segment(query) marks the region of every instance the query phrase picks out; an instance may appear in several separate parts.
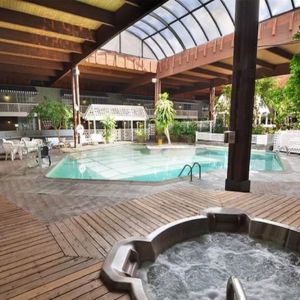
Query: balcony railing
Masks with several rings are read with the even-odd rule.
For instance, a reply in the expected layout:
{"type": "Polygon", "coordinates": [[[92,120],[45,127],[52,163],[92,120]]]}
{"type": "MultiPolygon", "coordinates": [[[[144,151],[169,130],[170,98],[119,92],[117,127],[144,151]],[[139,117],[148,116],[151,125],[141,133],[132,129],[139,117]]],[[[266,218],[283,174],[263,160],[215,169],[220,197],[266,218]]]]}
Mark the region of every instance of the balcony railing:
{"type": "Polygon", "coordinates": [[[24,113],[28,113],[38,104],[34,103],[0,103],[0,112],[7,112],[11,113],[15,112],[24,113]]]}
{"type": "MultiPolygon", "coordinates": [[[[178,110],[177,108],[176,113],[176,119],[198,119],[198,111],[196,110],[178,110]]],[[[154,117],[154,109],[147,109],[146,107],[146,111],[149,117],[154,117]]]]}

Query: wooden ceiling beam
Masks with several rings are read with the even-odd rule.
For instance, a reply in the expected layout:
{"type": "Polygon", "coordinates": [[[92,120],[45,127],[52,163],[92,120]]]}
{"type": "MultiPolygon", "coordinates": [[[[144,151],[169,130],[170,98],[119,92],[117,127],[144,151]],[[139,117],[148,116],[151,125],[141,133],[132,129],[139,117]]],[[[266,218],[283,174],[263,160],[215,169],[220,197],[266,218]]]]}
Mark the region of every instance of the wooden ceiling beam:
{"type": "MultiPolygon", "coordinates": [[[[200,82],[207,82],[210,80],[207,78],[205,78],[197,76],[190,75],[184,74],[176,74],[176,75],[169,77],[171,78],[181,80],[193,81],[200,82]]],[[[197,71],[196,73],[198,74],[197,71]]]]}
{"type": "Polygon", "coordinates": [[[19,65],[21,69],[23,67],[21,66],[37,67],[35,68],[44,69],[49,69],[62,70],[63,68],[63,64],[59,62],[46,60],[41,59],[37,59],[25,57],[17,57],[12,55],[4,54],[0,54],[0,63],[10,64],[15,65],[19,65]]]}
{"type": "Polygon", "coordinates": [[[130,72],[114,70],[104,69],[97,67],[82,65],[80,63],[79,68],[80,72],[83,73],[93,74],[98,75],[113,76],[123,78],[131,78],[135,76],[137,76],[137,74],[131,73],[130,72]]]}
{"type": "Polygon", "coordinates": [[[210,65],[220,68],[225,69],[231,71],[232,71],[233,67],[232,65],[222,62],[214,62],[210,64],[210,65]]]}
{"type": "Polygon", "coordinates": [[[231,77],[229,75],[214,71],[201,68],[195,68],[191,70],[194,72],[201,73],[207,75],[219,78],[228,79],[231,77]]]}
{"type": "Polygon", "coordinates": [[[74,66],[78,64],[94,51],[101,46],[115,35],[139,19],[143,16],[151,11],[158,6],[167,1],[165,0],[154,0],[150,1],[145,1],[141,2],[142,6],[137,7],[126,3],[114,14],[115,21],[115,27],[104,26],[100,26],[95,32],[95,36],[96,42],[95,44],[85,42],[82,44],[83,54],[73,54],[71,58],[71,62],[66,64],[64,70],[58,73],[56,77],[52,78],[49,84],[52,85],[57,81],[64,77],[74,66]]]}
{"type": "Polygon", "coordinates": [[[37,75],[42,75],[49,76],[47,77],[53,76],[56,74],[55,70],[47,69],[43,69],[36,67],[21,66],[17,64],[16,65],[6,64],[0,64],[0,68],[1,72],[9,73],[10,72],[24,74],[34,75],[39,74],[37,75]]]}
{"type": "Polygon", "coordinates": [[[281,48],[277,47],[273,47],[266,49],[266,50],[274,54],[286,59],[291,60],[293,56],[293,54],[281,48]]]}
{"type": "Polygon", "coordinates": [[[80,44],[71,41],[63,40],[58,38],[48,37],[40,35],[9,29],[4,28],[0,28],[0,40],[14,41],[42,48],[48,48],[58,50],[66,52],[71,52],[80,53],[82,52],[80,44]]]}
{"type": "Polygon", "coordinates": [[[113,12],[106,10],[77,1],[63,1],[43,0],[27,0],[27,1],[38,5],[57,10],[72,14],[78,16],[97,21],[103,23],[107,25],[113,26],[114,22],[114,16],[113,12]]]}
{"type": "Polygon", "coordinates": [[[45,49],[41,49],[30,47],[18,45],[18,46],[11,44],[0,42],[0,53],[2,53],[17,56],[34,57],[38,59],[46,59],[61,62],[65,62],[70,61],[70,55],[67,53],[56,51],[49,50],[45,49]]]}
{"type": "Polygon", "coordinates": [[[0,8],[0,21],[14,24],[41,30],[46,31],[54,32],[55,33],[74,37],[89,41],[95,42],[95,38],[93,30],[62,22],[35,16],[15,11],[2,8],[0,8]]]}
{"type": "Polygon", "coordinates": [[[257,58],[256,61],[256,65],[258,65],[268,69],[273,70],[275,69],[276,65],[273,64],[261,59],[257,58]]]}
{"type": "MultiPolygon", "coordinates": [[[[232,33],[207,43],[184,51],[175,55],[159,61],[157,77],[161,79],[167,77],[190,70],[194,69],[198,67],[202,67],[221,61],[228,59],[232,59],[233,55],[234,34],[232,33]]],[[[299,29],[300,23],[300,9],[296,9],[296,10],[288,12],[264,21],[260,23],[260,37],[258,41],[258,49],[266,50],[288,60],[292,58],[293,54],[274,45],[285,45],[290,43],[294,44],[293,35],[299,29]]]]}
{"type": "Polygon", "coordinates": [[[82,73],[80,75],[80,79],[89,79],[101,82],[114,82],[119,83],[117,82],[124,83],[128,83],[132,80],[130,78],[126,79],[122,78],[108,77],[104,75],[98,75],[82,73]]]}
{"type": "Polygon", "coordinates": [[[0,77],[0,83],[7,84],[14,84],[14,85],[23,83],[25,80],[29,86],[30,85],[32,80],[37,81],[46,81],[50,78],[48,76],[42,75],[37,74],[29,76],[28,74],[23,74],[12,72],[4,72],[6,73],[2,73],[0,77]]]}

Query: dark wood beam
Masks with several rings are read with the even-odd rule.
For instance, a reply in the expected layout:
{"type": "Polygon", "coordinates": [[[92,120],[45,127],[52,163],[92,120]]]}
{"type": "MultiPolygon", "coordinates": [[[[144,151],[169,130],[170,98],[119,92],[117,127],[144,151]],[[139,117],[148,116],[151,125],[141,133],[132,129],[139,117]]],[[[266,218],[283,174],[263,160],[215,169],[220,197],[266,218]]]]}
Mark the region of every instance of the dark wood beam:
{"type": "Polygon", "coordinates": [[[11,44],[5,43],[1,43],[0,41],[0,53],[3,53],[11,55],[30,57],[34,57],[40,59],[45,59],[62,62],[63,61],[70,61],[70,55],[67,53],[56,51],[44,49],[41,49],[30,47],[19,45],[18,46],[11,44]]]}
{"type": "Polygon", "coordinates": [[[48,37],[40,35],[9,29],[4,28],[0,28],[0,40],[13,41],[30,45],[41,48],[48,48],[66,52],[72,52],[81,53],[81,48],[80,44],[74,42],[52,37],[48,37]]]}
{"type": "Polygon", "coordinates": [[[293,54],[281,48],[277,47],[273,47],[266,49],[266,50],[281,57],[286,59],[291,60],[293,56],[293,54]]]}
{"type": "Polygon", "coordinates": [[[31,75],[44,75],[49,76],[47,77],[53,76],[56,74],[55,70],[38,68],[39,67],[26,67],[18,65],[4,64],[0,64],[0,68],[1,72],[10,73],[10,72],[14,73],[27,74],[30,76],[31,75]]]}
{"type": "Polygon", "coordinates": [[[250,163],[251,143],[255,87],[256,69],[257,41],[259,17],[259,0],[244,0],[242,1],[236,0],[235,24],[234,45],[232,89],[230,111],[230,130],[235,136],[233,140],[229,142],[228,162],[227,175],[225,186],[225,190],[244,192],[250,192],[249,169],[250,163]]]}
{"type": "Polygon", "coordinates": [[[21,66],[37,67],[35,68],[45,69],[49,69],[62,70],[63,68],[63,64],[59,62],[42,59],[37,59],[25,57],[19,57],[11,55],[5,54],[0,54],[0,63],[10,64],[15,65],[19,65],[21,69],[23,67],[21,66]]]}
{"type": "Polygon", "coordinates": [[[229,75],[214,71],[201,68],[195,68],[191,70],[194,72],[195,72],[211,76],[219,78],[227,79],[231,77],[229,75]]]}
{"type": "Polygon", "coordinates": [[[232,71],[233,67],[232,65],[226,63],[220,62],[214,62],[210,64],[210,65],[220,68],[225,69],[231,71],[232,71]]]}
{"type": "MultiPolygon", "coordinates": [[[[81,73],[93,74],[98,75],[103,75],[112,77],[127,78],[131,78],[137,75],[129,72],[116,70],[112,70],[96,67],[83,65],[79,65],[79,69],[81,73]]],[[[139,75],[143,75],[144,74],[139,74],[139,75]]],[[[154,76],[153,73],[152,76],[154,76]]]]}
{"type": "Polygon", "coordinates": [[[273,64],[261,59],[257,58],[256,60],[256,64],[271,70],[274,70],[276,66],[276,65],[273,64]]]}
{"type": "Polygon", "coordinates": [[[152,78],[155,78],[155,74],[150,74],[146,73],[148,74],[134,75],[136,76],[134,80],[131,81],[133,82],[122,91],[124,93],[129,93],[131,90],[136,88],[142,86],[149,84],[153,84],[153,88],[154,86],[154,84],[152,82],[152,78]]]}
{"type": "Polygon", "coordinates": [[[185,80],[188,81],[205,82],[209,82],[210,80],[210,79],[197,76],[190,75],[186,74],[177,74],[175,75],[168,78],[170,78],[177,79],[185,81],[185,80]]]}
{"type": "Polygon", "coordinates": [[[0,77],[0,81],[1,83],[12,84],[19,84],[24,81],[29,82],[26,84],[30,84],[32,80],[41,81],[46,81],[50,78],[48,76],[44,75],[35,74],[35,75],[22,74],[13,72],[4,72],[6,73],[2,73],[0,77]]]}
{"type": "Polygon", "coordinates": [[[60,72],[56,77],[52,78],[49,84],[52,85],[57,81],[64,77],[70,70],[74,66],[79,63],[98,48],[100,47],[118,33],[154,9],[158,6],[167,1],[165,0],[154,0],[150,1],[143,1],[142,4],[144,6],[133,6],[127,3],[126,3],[114,14],[115,20],[115,27],[103,26],[96,30],[95,35],[96,43],[92,44],[85,41],[82,46],[83,52],[82,54],[73,54],[70,63],[65,64],[64,70],[60,72]]]}
{"type": "Polygon", "coordinates": [[[82,79],[90,79],[95,81],[104,82],[109,82],[124,83],[128,83],[132,80],[130,78],[126,79],[122,78],[108,77],[103,74],[104,75],[98,75],[82,73],[80,75],[81,80],[82,79]]]}
{"type": "Polygon", "coordinates": [[[27,1],[38,5],[68,13],[82,17],[90,19],[109,25],[113,26],[114,22],[114,15],[111,11],[106,10],[80,2],[74,1],[64,1],[42,0],[27,0],[27,1]]]}
{"type": "Polygon", "coordinates": [[[92,30],[82,27],[49,19],[39,17],[23,13],[2,8],[0,8],[0,21],[14,24],[41,30],[44,31],[48,31],[62,35],[65,35],[74,37],[89,41],[95,41],[94,33],[92,30]]]}

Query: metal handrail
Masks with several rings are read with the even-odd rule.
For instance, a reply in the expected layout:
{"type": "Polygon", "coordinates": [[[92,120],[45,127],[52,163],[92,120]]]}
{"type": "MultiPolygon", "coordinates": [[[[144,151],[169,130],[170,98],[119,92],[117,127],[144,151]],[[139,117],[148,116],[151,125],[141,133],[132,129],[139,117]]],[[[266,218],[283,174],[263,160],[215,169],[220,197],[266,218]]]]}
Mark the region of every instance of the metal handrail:
{"type": "Polygon", "coordinates": [[[195,166],[198,166],[199,177],[199,181],[201,178],[202,168],[200,164],[198,162],[194,162],[194,163],[191,168],[193,170],[195,166]]]}
{"type": "Polygon", "coordinates": [[[190,175],[190,181],[192,181],[192,167],[188,164],[186,164],[182,169],[178,176],[179,177],[180,177],[186,168],[187,167],[191,168],[190,169],[190,172],[187,174],[190,175]]]}
{"type": "Polygon", "coordinates": [[[239,279],[234,276],[231,276],[228,280],[227,285],[226,296],[226,300],[247,300],[245,293],[239,279]]]}
{"type": "Polygon", "coordinates": [[[199,181],[201,178],[201,174],[202,170],[201,166],[198,162],[194,162],[192,166],[188,164],[185,165],[182,169],[178,176],[179,178],[187,167],[190,169],[190,170],[188,174],[189,177],[190,175],[190,180],[192,183],[193,172],[193,168],[196,166],[198,166],[199,174],[199,181]]]}

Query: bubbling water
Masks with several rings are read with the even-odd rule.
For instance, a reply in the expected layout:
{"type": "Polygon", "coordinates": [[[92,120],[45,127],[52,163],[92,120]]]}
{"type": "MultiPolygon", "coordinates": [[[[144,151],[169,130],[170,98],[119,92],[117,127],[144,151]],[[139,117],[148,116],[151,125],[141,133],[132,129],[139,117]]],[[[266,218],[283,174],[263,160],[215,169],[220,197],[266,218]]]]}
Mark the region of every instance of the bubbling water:
{"type": "Polygon", "coordinates": [[[300,257],[293,253],[284,251],[271,244],[255,240],[246,235],[218,233],[204,235],[198,238],[175,245],[158,256],[154,263],[144,263],[138,271],[137,276],[141,279],[148,298],[152,300],[181,300],[185,299],[218,300],[225,299],[227,279],[232,275],[238,277],[242,284],[248,300],[300,300],[300,257]]]}

